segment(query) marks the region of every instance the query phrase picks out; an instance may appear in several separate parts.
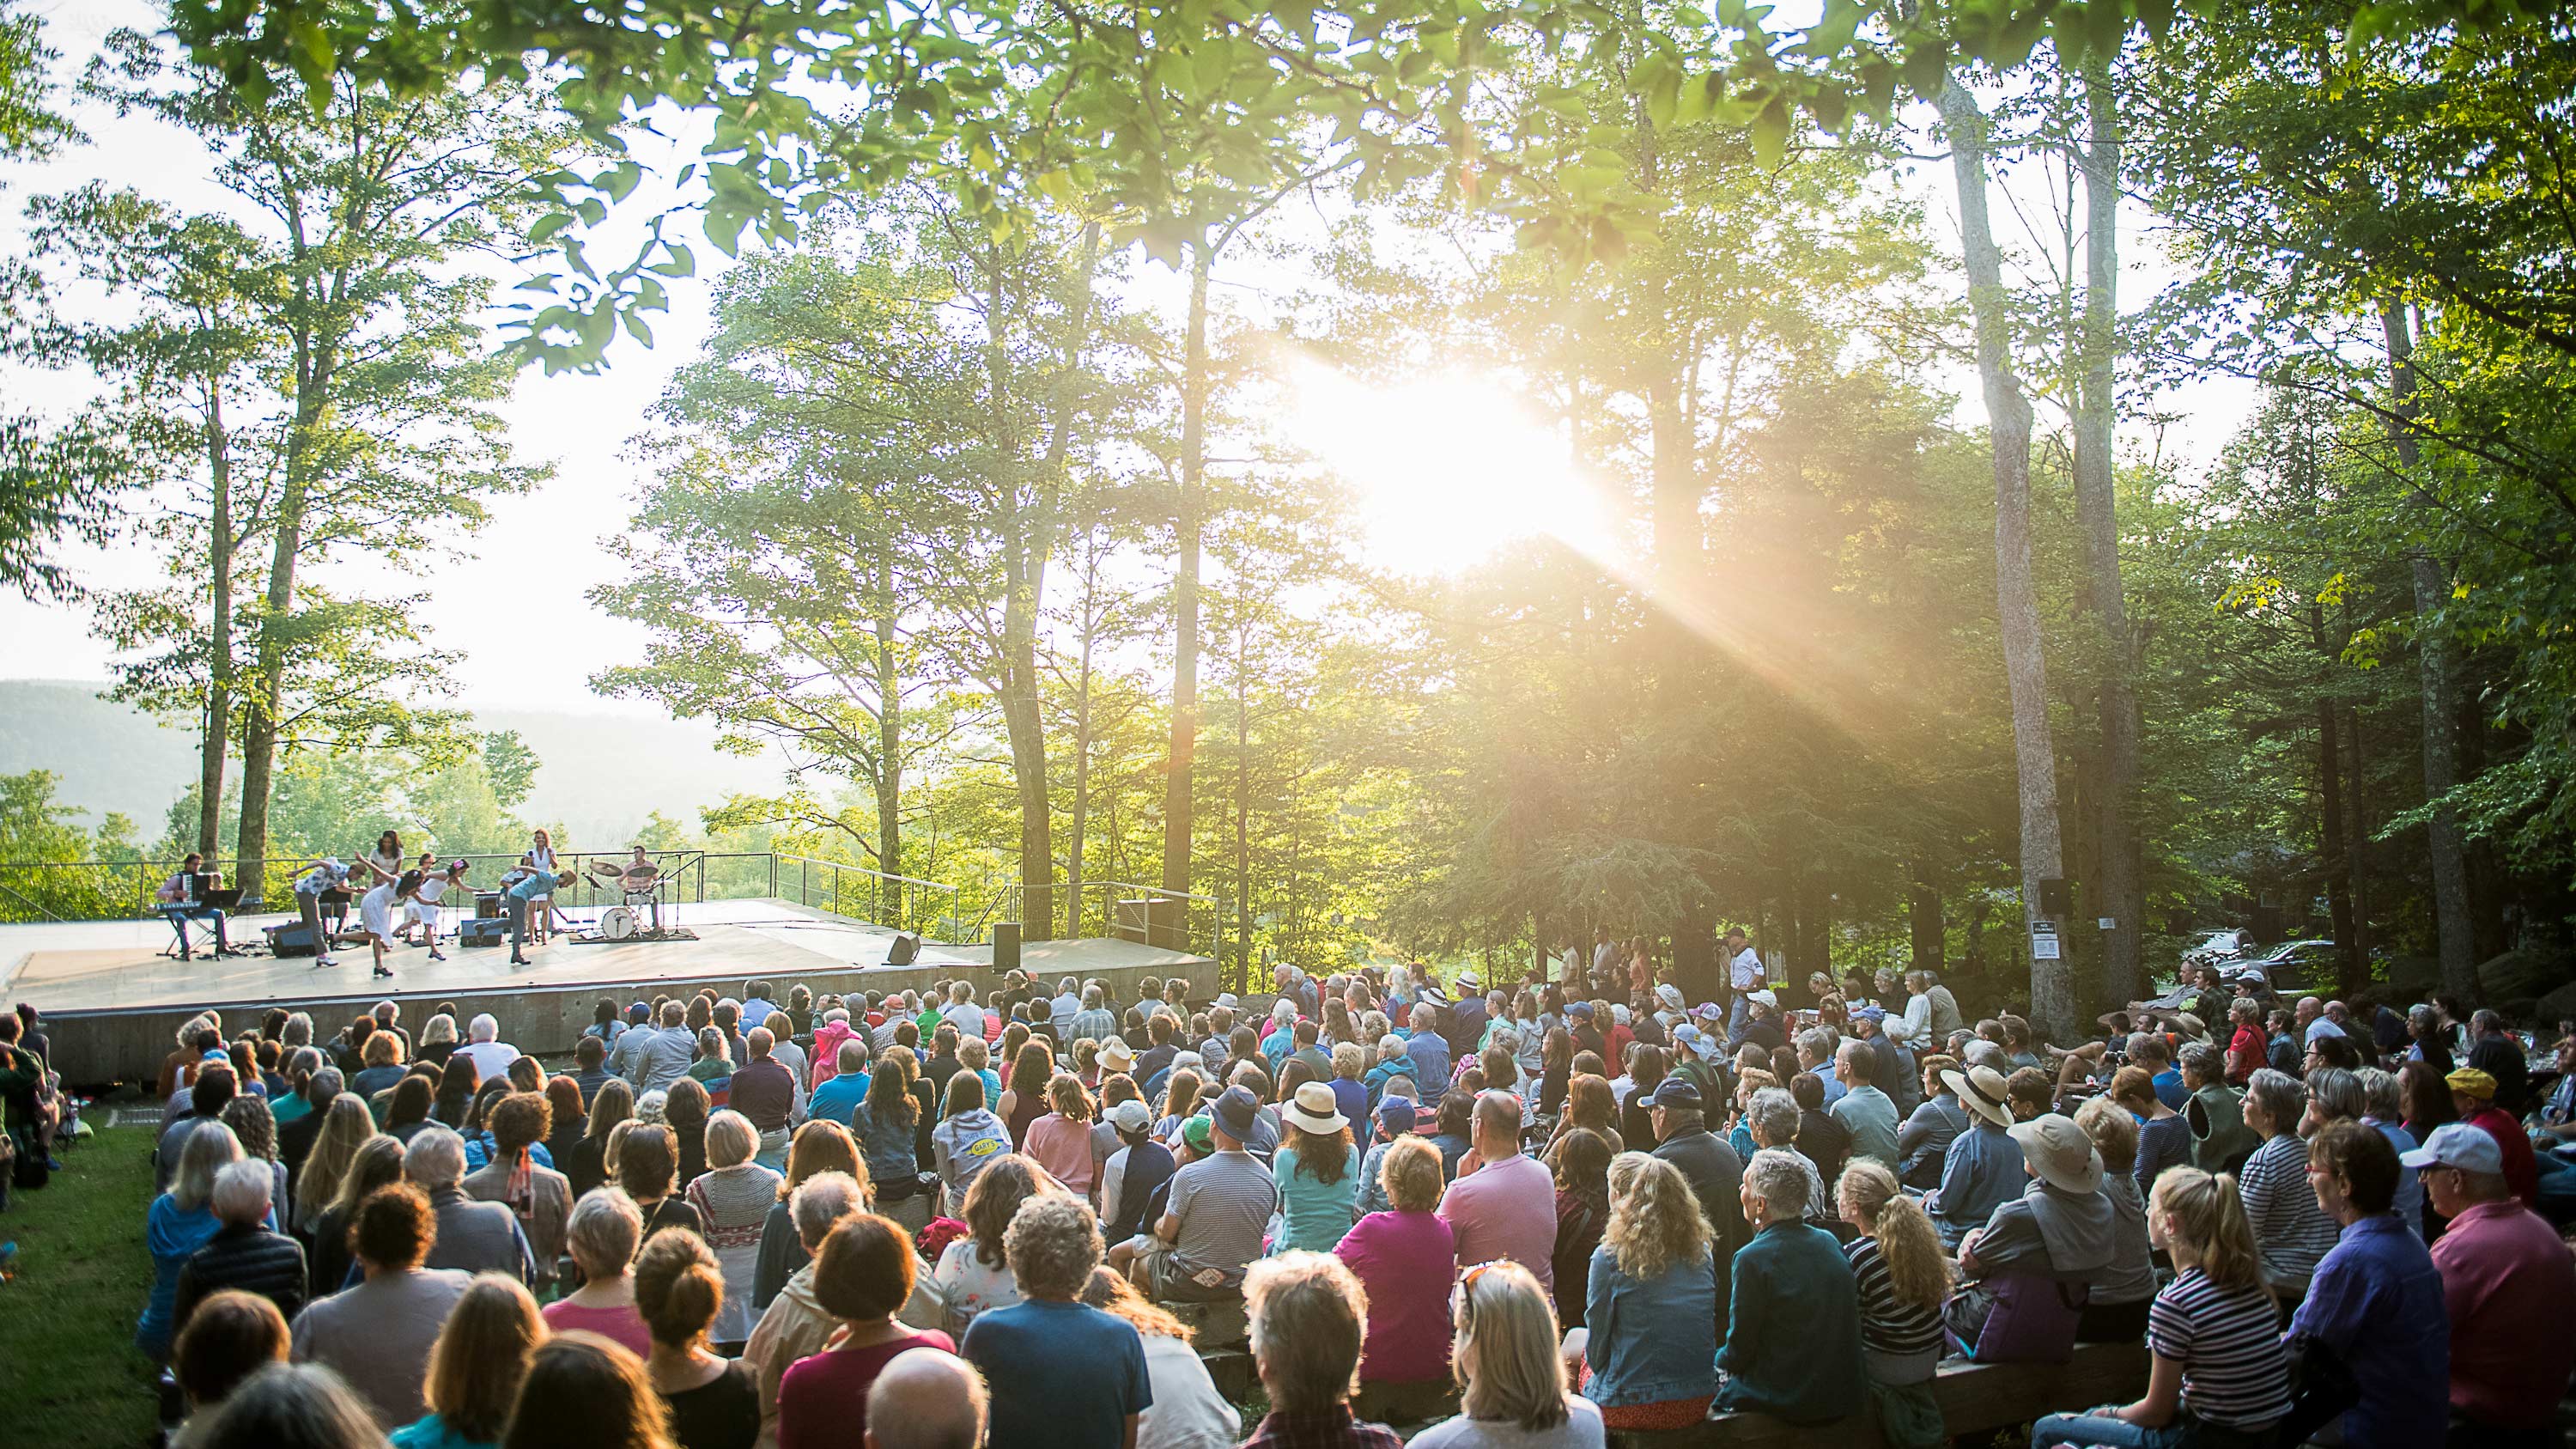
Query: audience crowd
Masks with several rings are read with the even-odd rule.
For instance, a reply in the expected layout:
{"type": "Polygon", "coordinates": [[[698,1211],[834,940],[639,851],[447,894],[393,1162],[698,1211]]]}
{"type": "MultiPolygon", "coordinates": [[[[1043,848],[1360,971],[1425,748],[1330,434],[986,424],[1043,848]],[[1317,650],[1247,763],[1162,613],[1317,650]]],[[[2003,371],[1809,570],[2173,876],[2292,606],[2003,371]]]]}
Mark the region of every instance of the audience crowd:
{"type": "MultiPolygon", "coordinates": [[[[2576,1037],[2561,1029],[2555,1086],[2538,1092],[2531,1046],[2492,1012],[2275,1001],[2260,976],[2196,972],[2179,1000],[2105,1015],[2101,1037],[2059,1048],[2012,1015],[1972,1021],[1928,972],[1818,979],[1789,1012],[1736,936],[1722,1000],[1697,1004],[1613,948],[1577,980],[1503,991],[1378,968],[1324,978],[1282,967],[1266,1008],[1149,979],[1128,1003],[1094,980],[825,996],[753,980],[742,996],[603,1003],[556,1071],[443,1003],[412,1033],[395,1001],[334,1027],[279,1009],[253,1026],[204,1013],[181,1030],[158,1083],[166,1104],[145,1231],[154,1274],[134,1340],[169,1369],[167,1416],[178,1444],[955,1449],[1387,1449],[1404,1423],[1423,1445],[1574,1449],[1747,1410],[1806,1427],[1867,1415],[1898,1449],[1941,1444],[1943,1363],[2067,1362],[2081,1343],[2144,1343],[2150,1368],[2136,1399],[2041,1418],[2032,1443],[2238,1449],[2270,1445],[2551,1444],[2576,1357],[2576,1263],[2558,1229],[2576,1195],[2576,1037]],[[1268,1411],[1247,1427],[1209,1365],[1243,1341],[1268,1411]]],[[[0,1019],[0,1089],[14,1151],[47,1153],[56,1120],[34,1011],[0,1019]]]]}

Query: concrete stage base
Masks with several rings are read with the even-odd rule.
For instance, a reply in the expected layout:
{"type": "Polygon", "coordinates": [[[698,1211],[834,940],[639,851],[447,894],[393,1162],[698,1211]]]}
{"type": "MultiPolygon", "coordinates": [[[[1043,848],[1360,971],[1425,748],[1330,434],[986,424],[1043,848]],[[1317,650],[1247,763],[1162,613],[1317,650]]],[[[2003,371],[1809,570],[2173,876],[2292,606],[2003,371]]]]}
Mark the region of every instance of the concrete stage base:
{"type": "MultiPolygon", "coordinates": [[[[158,954],[173,938],[159,920],[0,926],[0,999],[33,1002],[45,1016],[56,1068],[73,1084],[154,1079],[181,1023],[209,1006],[222,1012],[227,1036],[238,1035],[272,1005],[312,1012],[320,1038],[382,999],[402,1003],[402,1021],[416,1033],[436,1002],[452,1001],[465,1019],[484,1011],[496,1016],[504,1039],[540,1055],[567,1053],[602,998],[624,1003],[658,994],[687,995],[704,986],[737,997],[752,978],[771,980],[782,995],[799,982],[819,994],[915,989],[960,976],[976,983],[980,997],[1000,982],[990,947],[924,944],[913,966],[887,966],[894,931],[774,898],[688,904],[666,909],[666,923],[696,932],[696,940],[588,943],[559,932],[545,947],[529,946],[530,966],[511,967],[507,948],[441,947],[449,960],[432,963],[423,949],[400,948],[388,954],[393,980],[371,980],[369,948],[341,946],[336,968],[317,969],[310,957],[274,958],[264,954],[183,962],[158,954]]],[[[1142,977],[1184,977],[1192,1000],[1211,1000],[1218,988],[1214,960],[1113,938],[1024,943],[1020,967],[1051,987],[1059,977],[1100,978],[1128,1001],[1142,977]]],[[[265,914],[227,922],[234,943],[260,942],[260,928],[286,918],[265,914]]],[[[563,913],[587,927],[590,911],[563,913]]]]}

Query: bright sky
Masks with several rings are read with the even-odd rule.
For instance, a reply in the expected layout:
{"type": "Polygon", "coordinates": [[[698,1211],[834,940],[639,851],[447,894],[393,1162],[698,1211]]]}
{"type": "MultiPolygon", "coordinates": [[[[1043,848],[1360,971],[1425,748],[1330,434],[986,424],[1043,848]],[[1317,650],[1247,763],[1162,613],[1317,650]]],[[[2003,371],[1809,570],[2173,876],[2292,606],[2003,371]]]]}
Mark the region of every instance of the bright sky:
{"type": "MultiPolygon", "coordinates": [[[[672,286],[672,312],[653,322],[659,346],[649,351],[620,342],[604,376],[546,378],[531,371],[502,410],[521,455],[554,461],[557,476],[532,496],[503,502],[495,524],[431,567],[414,585],[429,596],[433,640],[464,655],[454,674],[455,698],[472,707],[590,711],[647,709],[592,696],[585,681],[595,669],[641,656],[642,631],[594,612],[585,592],[617,575],[602,545],[621,530],[640,480],[621,449],[676,367],[692,355],[708,330],[709,283],[725,259],[700,245],[701,278],[672,286]],[[544,644],[527,648],[532,623],[544,644]]],[[[1390,387],[1362,388],[1309,365],[1297,376],[1303,401],[1290,429],[1359,489],[1365,556],[1382,566],[1454,571],[1547,522],[1582,544],[1602,534],[1556,430],[1485,381],[1443,372],[1390,387]]],[[[205,153],[186,135],[86,108],[78,117],[94,141],[43,166],[0,168],[0,249],[22,246],[19,210],[27,195],[68,189],[95,178],[198,210],[236,205],[209,181],[205,153]]],[[[109,652],[89,632],[86,611],[0,595],[0,678],[101,679],[108,672],[109,652]]],[[[157,27],[157,10],[139,0],[39,0],[68,81],[114,27],[157,27]]],[[[2211,384],[2162,401],[2192,421],[2162,441],[2168,455],[2205,463],[2250,409],[2245,388],[2211,384]]],[[[1259,313],[1306,280],[1284,264],[1255,262],[1220,271],[1219,305],[1235,299],[1259,313]]],[[[133,548],[63,550],[60,558],[96,587],[156,583],[154,561],[133,548]]],[[[77,405],[89,387],[83,376],[0,369],[0,386],[58,415],[77,405]]],[[[1898,183],[1926,201],[1937,238],[1956,248],[1947,164],[1915,164],[1898,183]]],[[[2132,306],[2166,278],[2135,209],[2124,219],[2123,252],[2141,260],[2123,284],[2132,306]]],[[[1135,300],[1177,313],[1184,289],[1158,264],[1139,266],[1135,300]]],[[[1972,376],[1951,377],[1963,424],[1981,420],[1972,376]]],[[[2007,182],[2034,216],[2048,210],[2036,178],[2016,175],[2007,182]]],[[[645,211],[670,198],[649,180],[629,208],[645,211]]],[[[370,570],[375,560],[361,553],[333,561],[333,570],[370,570]]],[[[2141,433],[2123,444],[2141,453],[2151,442],[2141,433]]],[[[2011,226],[2012,210],[1997,206],[1998,226],[2011,226]]]]}

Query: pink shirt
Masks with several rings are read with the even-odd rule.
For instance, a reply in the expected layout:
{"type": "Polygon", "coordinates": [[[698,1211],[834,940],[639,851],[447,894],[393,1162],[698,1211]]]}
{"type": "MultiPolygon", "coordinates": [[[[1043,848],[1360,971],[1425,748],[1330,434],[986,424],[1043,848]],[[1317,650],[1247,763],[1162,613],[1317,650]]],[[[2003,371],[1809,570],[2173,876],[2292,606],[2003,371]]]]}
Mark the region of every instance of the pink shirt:
{"type": "Polygon", "coordinates": [[[1506,1258],[1522,1264],[1552,1293],[1552,1264],[1556,1225],[1554,1184],[1546,1167],[1530,1156],[1516,1154],[1507,1160],[1491,1163],[1454,1181],[1444,1193],[1436,1213],[1455,1233],[1456,1262],[1463,1267],[1506,1258]]]}
{"type": "Polygon", "coordinates": [[[585,1331],[605,1337],[630,1349],[640,1358],[649,1356],[651,1345],[650,1334],[637,1309],[631,1306],[603,1309],[578,1306],[567,1299],[544,1305],[540,1313],[551,1332],[585,1331]]]}
{"type": "Polygon", "coordinates": [[[2511,1199],[2468,1207],[2430,1248],[2441,1277],[2450,1326],[2450,1403],[2455,1410],[2493,1429],[2535,1429],[2549,1426],[2576,1365],[2576,1339],[2565,1330],[2566,1307],[2576,1300],[2576,1262],[2548,1222],[2511,1199]]]}
{"type": "Polygon", "coordinates": [[[1453,1323],[1449,1312],[1456,1241],[1450,1227],[1432,1212],[1385,1211],[1363,1216],[1333,1250],[1366,1289],[1368,1309],[1360,1375],[1364,1381],[1415,1383],[1448,1379],[1453,1323]]]}
{"type": "Polygon", "coordinates": [[[1051,1111],[1030,1124],[1021,1150],[1077,1195],[1088,1195],[1094,1174],[1090,1124],[1074,1121],[1051,1111]]]}

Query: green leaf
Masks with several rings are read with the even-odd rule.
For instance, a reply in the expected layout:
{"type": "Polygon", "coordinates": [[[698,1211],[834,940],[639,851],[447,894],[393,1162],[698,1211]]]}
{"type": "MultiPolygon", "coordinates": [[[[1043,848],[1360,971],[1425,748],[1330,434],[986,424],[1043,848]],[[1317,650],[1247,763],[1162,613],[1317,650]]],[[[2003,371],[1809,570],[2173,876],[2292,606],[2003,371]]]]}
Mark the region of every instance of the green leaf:
{"type": "Polygon", "coordinates": [[[1751,122],[1750,137],[1758,162],[1767,167],[1777,166],[1783,158],[1791,126],[1791,115],[1788,105],[1776,95],[1751,122]]]}
{"type": "Polygon", "coordinates": [[[651,270],[664,276],[675,278],[683,278],[695,275],[694,253],[686,245],[675,242],[664,243],[668,259],[653,266],[651,270]]]}
{"type": "Polygon", "coordinates": [[[532,245],[543,245],[571,225],[575,218],[570,213],[557,212],[539,219],[528,231],[527,238],[532,245]]]}

